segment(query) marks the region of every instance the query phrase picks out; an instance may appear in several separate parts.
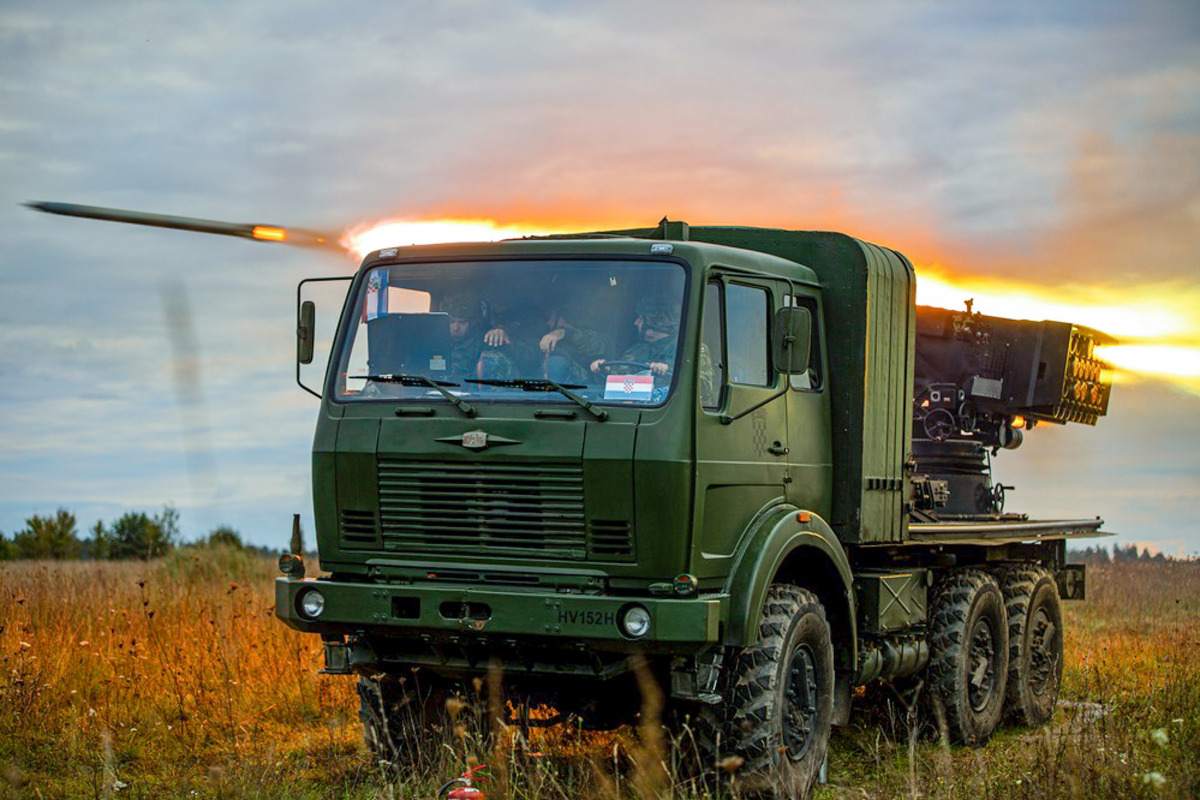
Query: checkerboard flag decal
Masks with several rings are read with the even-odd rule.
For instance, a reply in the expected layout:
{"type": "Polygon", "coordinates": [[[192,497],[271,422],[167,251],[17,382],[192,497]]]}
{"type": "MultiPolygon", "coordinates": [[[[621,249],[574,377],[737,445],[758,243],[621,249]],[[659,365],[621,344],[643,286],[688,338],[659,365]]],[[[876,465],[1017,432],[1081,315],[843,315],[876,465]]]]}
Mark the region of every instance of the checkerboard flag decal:
{"type": "Polygon", "coordinates": [[[604,400],[650,400],[654,386],[654,378],[650,375],[623,375],[611,374],[607,376],[604,394],[604,400]]]}

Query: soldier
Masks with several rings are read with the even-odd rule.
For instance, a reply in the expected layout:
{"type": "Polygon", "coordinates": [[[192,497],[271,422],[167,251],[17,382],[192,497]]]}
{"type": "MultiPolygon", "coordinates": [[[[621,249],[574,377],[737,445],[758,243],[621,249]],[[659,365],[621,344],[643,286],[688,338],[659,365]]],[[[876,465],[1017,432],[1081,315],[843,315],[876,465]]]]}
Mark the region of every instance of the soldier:
{"type": "Polygon", "coordinates": [[[478,364],[484,343],[482,328],[484,324],[483,304],[465,293],[456,293],[447,296],[441,303],[441,310],[450,316],[449,326],[450,330],[451,348],[447,375],[454,377],[475,377],[478,371],[478,364]]]}
{"type": "MultiPolygon", "coordinates": [[[[651,296],[642,299],[638,304],[635,325],[638,329],[638,340],[623,353],[620,360],[644,363],[650,367],[651,374],[655,376],[654,401],[660,401],[665,397],[675,362],[680,320],[678,305],[661,296],[651,296]]],[[[714,366],[707,346],[701,344],[699,377],[701,402],[707,405],[712,402],[714,395],[714,366]]],[[[596,359],[590,365],[591,371],[599,373],[607,361],[603,359],[596,359]]]]}
{"type": "MultiPolygon", "coordinates": [[[[638,340],[623,353],[620,360],[644,363],[649,365],[651,373],[657,377],[662,377],[664,383],[669,383],[676,354],[680,318],[678,307],[661,297],[651,296],[643,299],[638,303],[635,325],[638,330],[638,340]]],[[[592,361],[590,367],[592,372],[599,373],[607,360],[600,358],[592,361]]]]}
{"type": "Polygon", "coordinates": [[[606,350],[607,340],[598,331],[573,325],[561,312],[551,312],[548,322],[548,330],[539,341],[539,348],[544,356],[543,365],[545,375],[548,379],[561,383],[586,384],[590,381],[587,372],[580,366],[606,350]]]}
{"type": "Polygon", "coordinates": [[[506,379],[518,376],[512,354],[516,347],[509,339],[508,333],[503,326],[489,323],[488,303],[464,292],[448,295],[441,305],[441,310],[450,315],[451,350],[448,376],[462,378],[506,379]]]}

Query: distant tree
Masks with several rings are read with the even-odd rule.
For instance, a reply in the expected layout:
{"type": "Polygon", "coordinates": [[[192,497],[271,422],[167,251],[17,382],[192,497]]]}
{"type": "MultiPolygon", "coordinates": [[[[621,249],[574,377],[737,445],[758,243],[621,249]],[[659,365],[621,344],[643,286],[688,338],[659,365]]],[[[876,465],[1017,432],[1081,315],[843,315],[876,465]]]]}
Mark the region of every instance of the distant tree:
{"type": "Polygon", "coordinates": [[[53,517],[35,515],[27,519],[25,528],[14,534],[12,545],[15,558],[28,559],[73,559],[79,556],[82,542],[78,539],[75,516],[65,509],[59,508],[53,517]]]}
{"type": "Polygon", "coordinates": [[[6,538],[2,532],[0,532],[0,561],[10,560],[15,558],[15,550],[12,542],[6,538]]]}
{"type": "Polygon", "coordinates": [[[1113,547],[1112,560],[1115,563],[1128,563],[1135,562],[1138,558],[1138,551],[1136,545],[1131,544],[1124,546],[1117,545],[1113,547]]]}
{"type": "Polygon", "coordinates": [[[225,546],[237,549],[244,549],[245,546],[239,533],[229,525],[220,525],[209,533],[204,542],[210,546],[225,546]]]}
{"type": "Polygon", "coordinates": [[[90,539],[85,540],[84,549],[86,557],[96,560],[104,560],[112,558],[112,540],[102,520],[98,520],[90,530],[92,535],[90,539]]]}
{"type": "Polygon", "coordinates": [[[112,559],[149,559],[163,556],[174,547],[179,538],[178,511],[170,506],[166,506],[160,515],[150,516],[143,512],[127,512],[106,529],[100,521],[92,530],[97,556],[112,559]]]}

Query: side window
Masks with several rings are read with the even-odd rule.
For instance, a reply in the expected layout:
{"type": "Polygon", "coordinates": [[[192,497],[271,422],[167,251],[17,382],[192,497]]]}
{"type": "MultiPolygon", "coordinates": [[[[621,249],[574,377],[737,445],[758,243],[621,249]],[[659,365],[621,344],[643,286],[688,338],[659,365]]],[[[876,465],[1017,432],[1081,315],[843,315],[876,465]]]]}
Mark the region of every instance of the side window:
{"type": "Polygon", "coordinates": [[[747,385],[764,386],[771,385],[768,355],[768,333],[769,299],[766,289],[735,284],[729,284],[726,290],[726,317],[729,377],[731,383],[747,385]]]}
{"type": "Polygon", "coordinates": [[[810,340],[809,361],[809,368],[806,373],[794,374],[790,376],[790,385],[792,389],[813,391],[820,390],[823,385],[823,373],[821,359],[820,324],[816,302],[815,298],[798,295],[794,297],[784,296],[784,306],[793,305],[809,309],[813,322],[812,335],[810,340]]]}
{"type": "Polygon", "coordinates": [[[713,282],[706,287],[700,359],[700,395],[701,405],[705,408],[718,408],[721,402],[721,394],[725,381],[725,370],[723,340],[723,326],[724,316],[721,301],[721,288],[719,283],[713,282]]]}

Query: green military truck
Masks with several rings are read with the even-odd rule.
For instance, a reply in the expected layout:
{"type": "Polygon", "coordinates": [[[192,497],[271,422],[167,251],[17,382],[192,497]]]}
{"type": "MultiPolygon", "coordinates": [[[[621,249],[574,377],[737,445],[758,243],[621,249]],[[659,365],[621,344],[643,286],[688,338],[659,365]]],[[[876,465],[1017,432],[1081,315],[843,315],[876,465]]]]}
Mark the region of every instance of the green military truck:
{"type": "MultiPolygon", "coordinates": [[[[513,694],[544,699],[590,726],[611,727],[631,718],[640,707],[629,656],[641,653],[665,691],[673,718],[690,720],[706,756],[741,755],[744,776],[765,776],[794,795],[809,790],[824,760],[831,725],[847,721],[853,688],[877,680],[920,679],[956,741],[981,744],[1004,716],[1035,726],[1053,714],[1063,663],[1062,600],[1084,597],[1084,571],[1064,563],[1066,538],[1097,534],[1101,519],[1036,520],[1005,510],[1005,486],[992,481],[990,458],[1039,423],[1094,422],[1107,411],[1110,383],[1092,348],[1104,335],[1068,323],[1018,321],[914,305],[915,271],[903,254],[840,234],[736,227],[695,227],[665,220],[655,228],[468,244],[383,249],[369,254],[350,282],[322,386],[313,450],[314,511],[322,577],[306,577],[299,555],[282,558],[275,612],[288,626],[323,637],[326,673],[358,676],[367,743],[382,758],[402,761],[455,688],[498,667],[513,694]]],[[[313,360],[314,310],[301,283],[298,361],[313,360]]]]}

